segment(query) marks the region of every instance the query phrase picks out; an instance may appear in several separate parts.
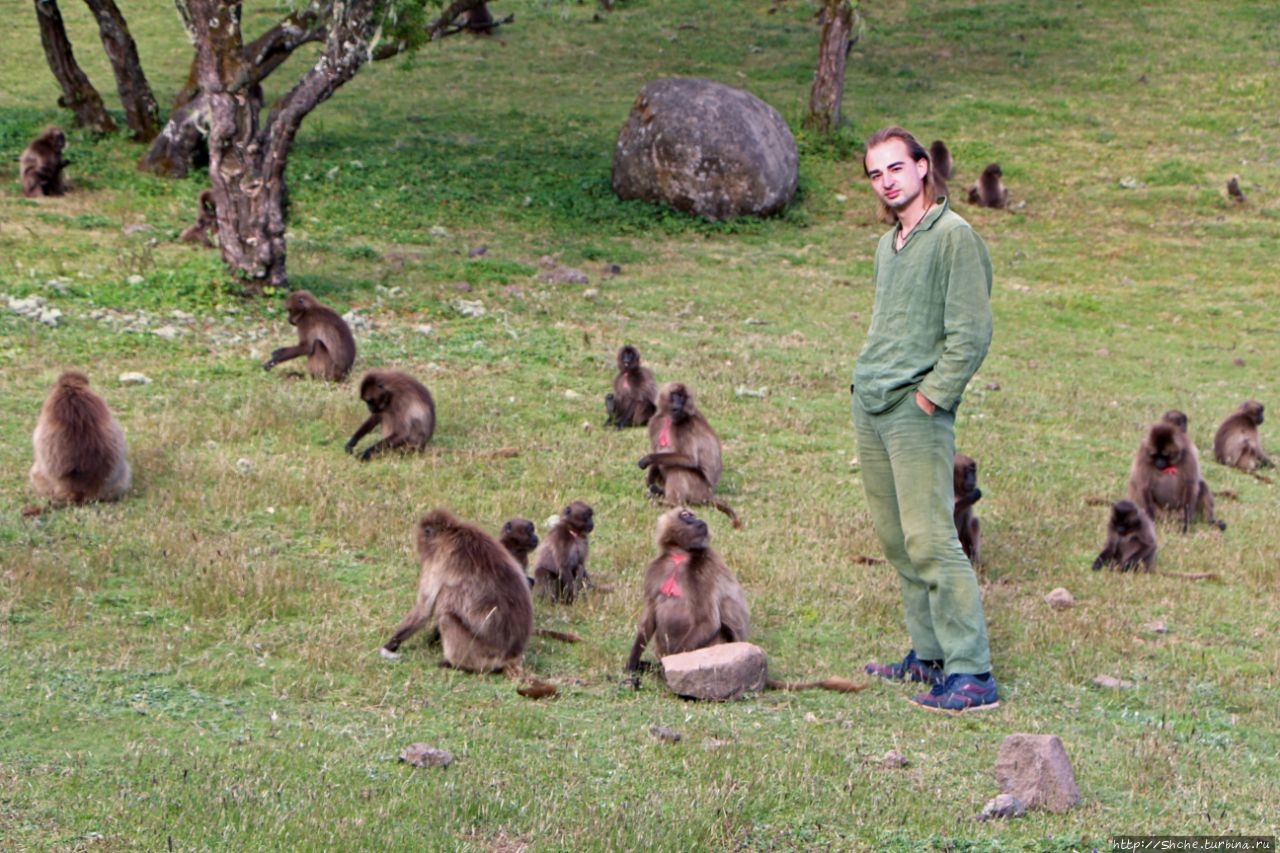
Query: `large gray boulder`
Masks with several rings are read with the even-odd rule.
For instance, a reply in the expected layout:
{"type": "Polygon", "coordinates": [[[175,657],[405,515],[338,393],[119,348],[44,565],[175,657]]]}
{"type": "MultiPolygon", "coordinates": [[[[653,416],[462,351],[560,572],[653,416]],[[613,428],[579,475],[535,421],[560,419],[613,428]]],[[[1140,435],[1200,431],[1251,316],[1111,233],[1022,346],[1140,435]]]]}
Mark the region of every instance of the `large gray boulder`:
{"type": "Polygon", "coordinates": [[[615,193],[624,200],[643,200],[667,204],[675,209],[715,221],[743,215],[769,216],[782,210],[795,195],[798,177],[798,154],[794,136],[778,112],[752,94],[714,81],[692,78],[667,78],[644,85],[619,135],[614,152],[612,182],[615,193]]]}

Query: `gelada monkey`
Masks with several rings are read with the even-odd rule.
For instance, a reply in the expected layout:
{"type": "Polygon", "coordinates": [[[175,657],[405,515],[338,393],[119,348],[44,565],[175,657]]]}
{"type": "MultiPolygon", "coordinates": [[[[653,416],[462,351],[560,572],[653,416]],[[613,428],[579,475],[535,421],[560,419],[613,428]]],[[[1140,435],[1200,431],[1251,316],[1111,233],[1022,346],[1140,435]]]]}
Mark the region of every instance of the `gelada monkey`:
{"type": "Polygon", "coordinates": [[[1200,476],[1198,455],[1188,435],[1179,425],[1175,411],[1151,427],[1138,448],[1131,467],[1127,497],[1154,521],[1157,511],[1166,510],[1181,513],[1183,532],[1188,532],[1194,515],[1198,508],[1206,521],[1224,530],[1225,523],[1214,519],[1212,494],[1200,476]]]}
{"type": "Polygon", "coordinates": [[[198,202],[199,211],[195,223],[182,231],[179,237],[180,242],[197,243],[211,249],[214,245],[211,235],[218,234],[218,226],[216,204],[212,191],[207,189],[199,193],[198,202]]]}
{"type": "MultiPolygon", "coordinates": [[[[537,535],[534,523],[530,520],[517,517],[505,522],[500,535],[500,542],[515,559],[523,571],[527,572],[529,554],[533,553],[540,541],[537,535]]],[[[533,578],[528,578],[528,582],[532,586],[533,578]]]]}
{"type": "Polygon", "coordinates": [[[1270,467],[1274,463],[1261,447],[1258,428],[1264,422],[1264,405],[1256,400],[1247,400],[1219,426],[1214,438],[1214,456],[1216,461],[1252,474],[1259,467],[1270,467]]]}
{"type": "Polygon", "coordinates": [[[131,484],[131,471],[127,459],[125,438],[122,428],[101,397],[90,390],[87,375],[77,371],[65,371],[58,379],[42,407],[33,436],[35,456],[29,475],[30,484],[37,493],[57,505],[98,500],[109,501],[119,499],[131,484]]]}
{"type": "MultiPolygon", "coordinates": [[[[744,592],[734,574],[711,546],[708,525],[686,508],[674,508],[663,514],[657,522],[656,542],[659,553],[646,570],[644,582],[645,602],[627,669],[633,672],[645,669],[640,659],[650,642],[657,658],[696,650],[723,643],[746,642],[749,632],[750,615],[744,592]]],[[[771,689],[794,690],[819,688],[852,693],[865,687],[842,678],[830,678],[816,682],[785,682],[768,679],[765,685],[771,689]]]]}
{"type": "Polygon", "coordinates": [[[594,528],[592,507],[581,501],[574,501],[563,509],[558,520],[548,533],[535,559],[534,587],[539,594],[564,603],[572,603],[589,581],[587,562],[589,547],[588,536],[594,528]]]}
{"type": "Polygon", "coordinates": [[[656,410],[657,385],[652,371],[641,365],[640,354],[634,346],[626,345],[621,347],[617,355],[618,372],[613,382],[613,391],[605,396],[605,406],[607,414],[606,425],[614,425],[617,429],[646,425],[656,410]]]}
{"type": "Polygon", "coordinates": [[[285,303],[289,323],[297,328],[299,345],[276,349],[262,367],[268,371],[280,363],[306,355],[308,371],[312,377],[333,381],[343,381],[348,375],[355,360],[356,350],[355,340],[347,323],[333,310],[317,301],[311,293],[303,289],[289,293],[285,303]]]}
{"type": "Polygon", "coordinates": [[[673,506],[709,504],[729,516],[735,528],[741,527],[741,522],[733,509],[714,494],[722,473],[722,455],[720,438],[695,404],[693,391],[683,383],[669,382],[660,387],[656,412],[647,425],[652,452],[637,461],[640,468],[649,469],[647,479],[650,494],[673,506]]]}
{"type": "Polygon", "coordinates": [[[948,181],[954,177],[954,166],[951,154],[945,142],[939,139],[932,142],[929,149],[931,167],[934,179],[935,196],[948,196],[948,181]]]}
{"type": "Polygon", "coordinates": [[[954,520],[962,547],[966,555],[974,566],[979,565],[981,545],[980,522],[971,510],[973,506],[983,495],[977,484],[977,462],[965,454],[956,453],[954,460],[954,520]]]}
{"type": "Polygon", "coordinates": [[[370,415],[345,444],[346,453],[354,453],[357,443],[377,426],[381,425],[382,439],[367,448],[359,457],[361,461],[368,461],[374,456],[391,449],[422,450],[433,436],[435,424],[435,408],[433,399],[428,389],[414,378],[399,370],[371,370],[364,375],[360,388],[360,397],[367,405],[370,415]]]}
{"type": "Polygon", "coordinates": [[[31,198],[47,196],[61,196],[67,191],[62,171],[69,162],[62,157],[66,144],[65,133],[59,127],[49,127],[28,145],[20,157],[20,174],[24,196],[31,198]]]}
{"type": "Polygon", "coordinates": [[[394,659],[401,644],[419,630],[430,625],[440,634],[444,665],[472,672],[502,671],[510,675],[520,675],[523,654],[533,630],[533,604],[527,580],[513,558],[496,539],[474,525],[461,521],[446,509],[435,509],[423,516],[417,525],[417,547],[421,569],[416,603],[381,650],[382,656],[394,659]]]}
{"type": "Polygon", "coordinates": [[[968,199],[970,203],[989,208],[1005,208],[1008,200],[1008,193],[1002,181],[1003,173],[998,163],[992,163],[985,168],[977,184],[968,189],[968,199]]]}
{"type": "Polygon", "coordinates": [[[1113,504],[1108,525],[1107,538],[1104,547],[1094,562],[1092,568],[1097,571],[1105,566],[1111,566],[1123,571],[1135,570],[1141,567],[1148,572],[1154,571],[1157,551],[1156,535],[1153,521],[1131,500],[1122,500],[1113,504]]]}

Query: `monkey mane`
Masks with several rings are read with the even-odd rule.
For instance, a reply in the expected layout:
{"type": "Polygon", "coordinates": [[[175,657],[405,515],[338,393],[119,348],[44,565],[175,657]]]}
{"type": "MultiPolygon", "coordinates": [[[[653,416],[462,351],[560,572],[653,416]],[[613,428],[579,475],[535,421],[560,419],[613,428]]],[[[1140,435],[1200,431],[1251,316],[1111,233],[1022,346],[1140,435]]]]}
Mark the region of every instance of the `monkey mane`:
{"type": "Polygon", "coordinates": [[[68,481],[76,491],[95,493],[106,481],[116,454],[110,434],[109,426],[112,416],[104,401],[90,390],[88,377],[77,371],[68,371],[59,378],[57,386],[49,401],[49,414],[59,430],[59,438],[65,441],[63,452],[56,456],[59,470],[52,472],[59,478],[68,481]]]}

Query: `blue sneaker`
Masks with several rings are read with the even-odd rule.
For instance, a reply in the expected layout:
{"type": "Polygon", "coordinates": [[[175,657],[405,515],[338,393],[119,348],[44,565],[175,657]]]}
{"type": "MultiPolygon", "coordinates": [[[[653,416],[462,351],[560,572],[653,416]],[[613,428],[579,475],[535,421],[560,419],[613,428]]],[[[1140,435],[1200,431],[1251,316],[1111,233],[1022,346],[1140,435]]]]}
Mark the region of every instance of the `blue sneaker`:
{"type": "Polygon", "coordinates": [[[945,677],[942,669],[925,663],[918,658],[913,648],[900,663],[883,664],[871,662],[865,665],[863,669],[866,673],[890,680],[902,680],[906,679],[912,682],[920,682],[935,685],[941,683],[945,677]]]}
{"type": "Polygon", "coordinates": [[[934,685],[929,693],[914,696],[909,701],[925,709],[958,712],[965,712],[991,709],[999,706],[997,685],[994,677],[990,676],[984,681],[971,674],[954,673],[946,677],[945,681],[934,685]]]}

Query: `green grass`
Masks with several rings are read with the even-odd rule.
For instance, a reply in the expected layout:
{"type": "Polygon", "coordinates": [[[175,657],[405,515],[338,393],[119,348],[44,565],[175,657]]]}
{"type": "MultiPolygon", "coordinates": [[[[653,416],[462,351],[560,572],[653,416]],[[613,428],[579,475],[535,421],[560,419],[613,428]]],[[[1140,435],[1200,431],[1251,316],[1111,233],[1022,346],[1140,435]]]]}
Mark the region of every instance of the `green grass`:
{"type": "MultiPolygon", "coordinates": [[[[0,64],[0,294],[44,297],[64,314],[56,330],[0,309],[0,848],[20,850],[1094,850],[1116,834],[1280,834],[1280,739],[1275,728],[1280,636],[1276,487],[1206,461],[1227,531],[1159,529],[1163,570],[1217,573],[1213,582],[1089,572],[1142,430],[1170,406],[1184,409],[1206,460],[1215,424],[1248,396],[1275,404],[1280,163],[1273,84],[1280,15],[1270,4],[974,2],[872,2],[848,67],[845,126],[830,140],[801,134],[801,199],[779,219],[709,224],[612,197],[608,176],[614,139],[641,84],[668,73],[705,75],[755,91],[799,128],[816,51],[815,2],[745,4],[714,18],[689,0],[628,0],[600,16],[592,3],[502,1],[517,21],[492,40],[448,39],[403,62],[370,67],[306,122],[292,157],[289,268],[294,284],[364,318],[357,369],[402,366],[427,382],[439,405],[439,429],[426,454],[359,465],[341,447],[365,415],[353,387],[287,380],[258,366],[291,336],[276,294],[245,302],[211,253],[173,242],[193,217],[201,176],[174,183],[135,172],[136,145],[71,130],[71,196],[34,202],[20,198],[15,159],[43,125],[65,122],[28,5],[0,0],[14,27],[0,64]],[[957,206],[987,240],[995,263],[996,340],[958,415],[959,446],[980,462],[984,596],[1004,708],[975,720],[914,712],[905,687],[881,684],[855,695],[769,693],[726,705],[685,704],[648,676],[637,693],[622,683],[656,514],[642,494],[643,434],[600,428],[616,347],[631,341],[661,378],[689,381],[725,442],[725,495],[747,522],[736,532],[710,511],[716,544],[747,588],[757,640],[779,677],[861,676],[861,663],[906,651],[898,589],[889,567],[855,560],[880,554],[861,493],[846,387],[872,310],[871,258],[881,227],[859,162],[861,139],[891,121],[951,144],[961,192],[989,161],[1002,164],[1015,207],[1007,212],[957,206]],[[575,498],[596,508],[590,570],[606,587],[571,606],[540,606],[538,625],[578,631],[582,645],[533,640],[525,669],[559,685],[555,700],[530,703],[507,680],[437,670],[438,650],[411,640],[397,665],[375,654],[413,598],[413,519],[439,504],[494,531],[511,515],[542,520],[575,498]],[[59,370],[85,368],[127,429],[136,485],[124,502],[22,518],[35,414],[59,370]],[[997,791],[993,768],[1001,739],[1013,732],[1058,733],[1073,762],[1084,800],[1076,810],[987,824],[971,820],[997,791]],[[395,760],[415,740],[453,751],[449,769],[413,770],[395,760]],[[539,282],[544,255],[588,272],[588,287],[539,282]],[[1076,608],[1052,612],[1041,598],[1059,585],[1076,595],[1076,608]],[[1091,684],[1098,674],[1134,681],[1134,690],[1104,691],[1091,684]],[[1233,173],[1250,199],[1238,207],[1223,192],[1233,173]],[[905,770],[880,768],[890,748],[910,758],[905,770]],[[654,740],[650,725],[675,728],[680,743],[654,740]],[[152,385],[120,385],[124,371],[147,373],[152,385]],[[458,300],[482,302],[484,317],[463,316],[458,300]],[[184,332],[171,341],[148,332],[168,322],[184,332]]],[[[176,15],[159,7],[126,11],[163,106],[185,76],[189,57],[176,15]]],[[[116,110],[108,68],[85,10],[63,4],[79,59],[116,110]]],[[[311,59],[300,56],[267,86],[276,97],[311,59]]],[[[273,12],[245,10],[253,33],[273,12]]]]}

